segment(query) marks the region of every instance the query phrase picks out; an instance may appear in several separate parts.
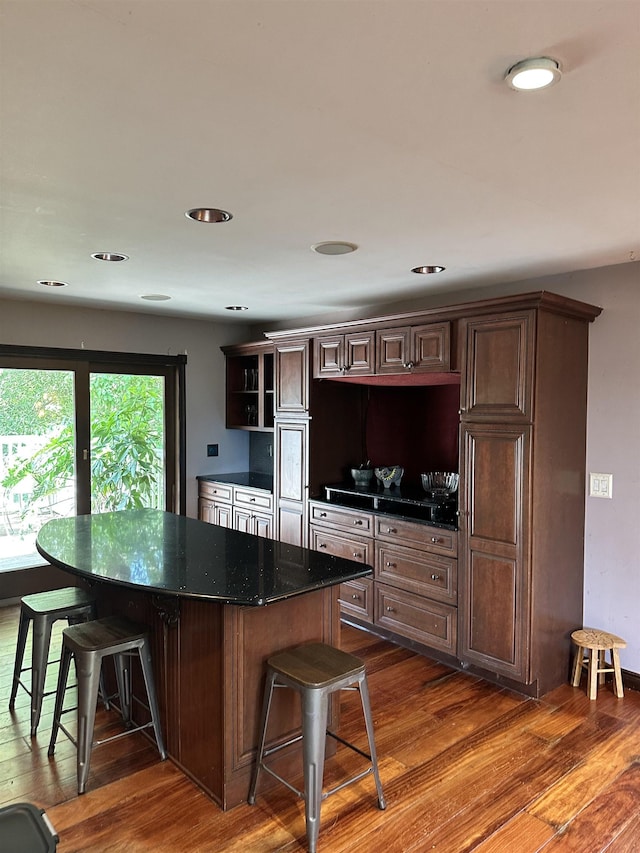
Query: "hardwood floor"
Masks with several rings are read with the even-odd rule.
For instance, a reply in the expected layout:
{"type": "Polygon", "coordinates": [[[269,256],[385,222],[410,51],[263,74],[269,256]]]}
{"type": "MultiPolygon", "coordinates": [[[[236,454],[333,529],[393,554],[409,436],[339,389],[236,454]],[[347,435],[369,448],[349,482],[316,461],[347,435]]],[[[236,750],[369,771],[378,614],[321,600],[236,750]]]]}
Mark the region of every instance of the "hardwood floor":
{"type": "MultiPolygon", "coordinates": [[[[640,850],[640,693],[626,689],[624,700],[616,700],[608,683],[594,703],[587,700],[584,690],[563,686],[540,700],[528,699],[379,640],[355,629],[343,628],[343,647],[366,660],[387,809],[378,810],[371,776],[343,790],[323,803],[318,853],[408,853],[436,850],[448,853],[524,853],[566,851],[574,853],[628,853],[640,850]]],[[[46,758],[54,697],[47,697],[37,739],[30,739],[28,697],[20,690],[14,715],[8,709],[19,607],[0,607],[0,806],[28,800],[45,809],[60,837],[58,853],[178,851],[235,851],[239,853],[295,853],[306,850],[303,803],[281,785],[258,793],[257,804],[223,812],[169,761],[161,763],[151,743],[139,733],[94,751],[87,794],[76,796],[74,746],[60,736],[54,760],[46,758]]],[[[341,734],[363,744],[359,697],[344,693],[341,734]]],[[[343,747],[326,763],[325,782],[332,783],[362,760],[343,747]]],[[[109,728],[109,714],[100,711],[97,724],[109,728]]],[[[55,666],[47,681],[55,684],[55,666]]]]}

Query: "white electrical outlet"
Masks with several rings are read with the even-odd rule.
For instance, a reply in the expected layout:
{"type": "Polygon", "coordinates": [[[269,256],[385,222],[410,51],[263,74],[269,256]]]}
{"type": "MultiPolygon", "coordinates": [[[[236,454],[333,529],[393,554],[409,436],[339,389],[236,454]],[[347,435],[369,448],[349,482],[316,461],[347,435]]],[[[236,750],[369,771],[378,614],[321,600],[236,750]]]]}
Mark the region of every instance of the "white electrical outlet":
{"type": "Polygon", "coordinates": [[[608,473],[590,473],[590,496],[602,498],[612,498],[613,475],[608,473]]]}

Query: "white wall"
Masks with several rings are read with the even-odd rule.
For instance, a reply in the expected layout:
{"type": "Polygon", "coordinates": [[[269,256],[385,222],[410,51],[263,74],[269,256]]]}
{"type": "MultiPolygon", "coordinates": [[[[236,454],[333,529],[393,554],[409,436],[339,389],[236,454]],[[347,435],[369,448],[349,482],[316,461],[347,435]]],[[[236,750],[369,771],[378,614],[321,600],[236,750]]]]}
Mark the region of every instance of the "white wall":
{"type": "Polygon", "coordinates": [[[65,307],[36,302],[0,300],[0,343],[27,346],[53,347],[94,350],[174,355],[187,352],[186,381],[186,445],[187,515],[197,516],[197,484],[195,478],[198,474],[247,470],[248,462],[248,433],[225,429],[224,372],[224,357],[220,349],[221,345],[250,339],[247,327],[176,318],[165,318],[153,315],[65,307]],[[207,443],[218,443],[220,456],[211,458],[206,457],[207,443]]]}

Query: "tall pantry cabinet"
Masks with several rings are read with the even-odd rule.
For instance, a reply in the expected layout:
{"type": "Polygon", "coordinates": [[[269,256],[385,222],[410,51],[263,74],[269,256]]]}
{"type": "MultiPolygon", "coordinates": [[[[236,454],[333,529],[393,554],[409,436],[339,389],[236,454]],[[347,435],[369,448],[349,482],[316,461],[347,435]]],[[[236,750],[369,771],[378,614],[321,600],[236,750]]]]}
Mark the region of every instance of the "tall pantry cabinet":
{"type": "Polygon", "coordinates": [[[460,331],[464,349],[461,392],[459,531],[459,659],[465,666],[474,665],[529,687],[536,696],[567,680],[571,631],[582,624],[583,558],[588,324],[600,311],[544,293],[536,308],[462,319],[460,331]]]}

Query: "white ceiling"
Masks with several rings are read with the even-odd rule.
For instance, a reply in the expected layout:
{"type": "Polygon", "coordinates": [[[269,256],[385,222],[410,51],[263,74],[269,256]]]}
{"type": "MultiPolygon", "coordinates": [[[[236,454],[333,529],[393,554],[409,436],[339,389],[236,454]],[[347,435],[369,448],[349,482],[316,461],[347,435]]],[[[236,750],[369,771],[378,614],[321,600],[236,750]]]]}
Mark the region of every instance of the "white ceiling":
{"type": "Polygon", "coordinates": [[[255,323],[362,309],[375,304],[640,259],[640,0],[108,0],[0,0],[1,214],[0,296],[255,323]],[[536,55],[553,56],[565,70],[561,82],[547,91],[520,93],[507,88],[502,75],[517,60],[536,55]],[[197,206],[223,207],[234,215],[228,224],[190,222],[183,212],[197,206]],[[344,239],[360,246],[354,254],[328,257],[309,251],[312,243],[344,239]],[[114,265],[90,258],[95,251],[125,252],[131,260],[114,265]],[[410,270],[420,264],[444,264],[441,275],[418,276],[410,270]],[[68,287],[46,290],[37,279],[63,280],[68,287]],[[140,300],[142,294],[165,294],[171,301],[157,303],[140,300]],[[231,315],[226,305],[247,305],[250,311],[231,315]]]}

